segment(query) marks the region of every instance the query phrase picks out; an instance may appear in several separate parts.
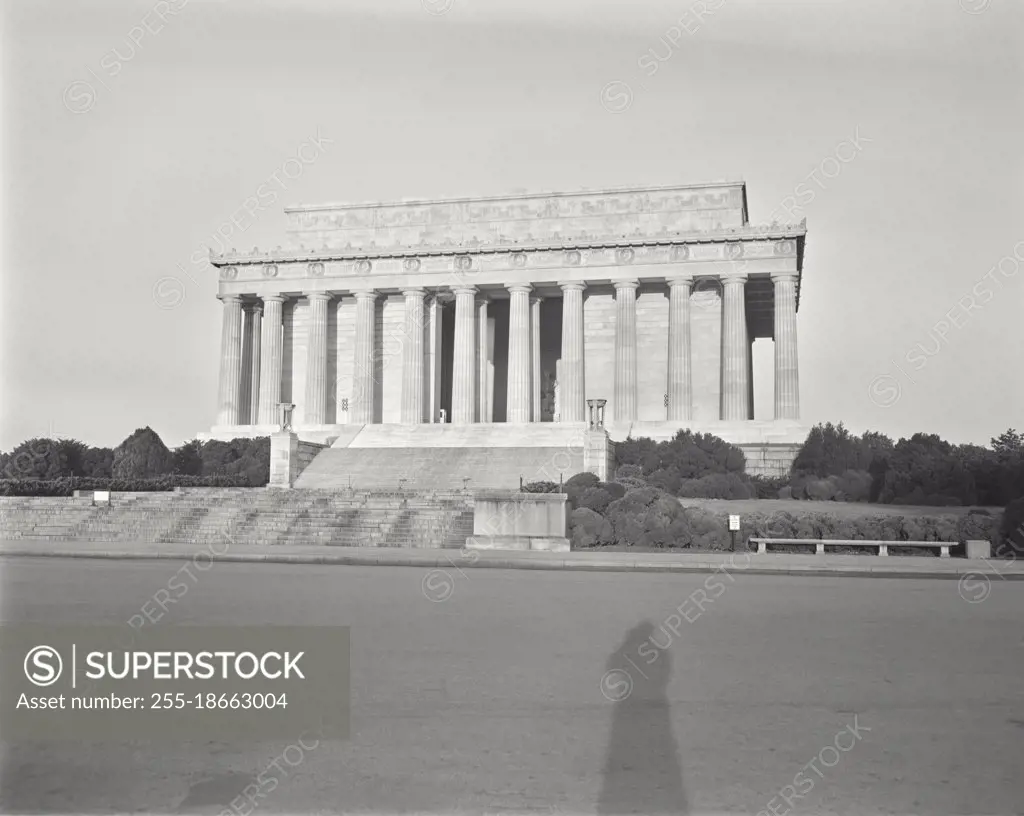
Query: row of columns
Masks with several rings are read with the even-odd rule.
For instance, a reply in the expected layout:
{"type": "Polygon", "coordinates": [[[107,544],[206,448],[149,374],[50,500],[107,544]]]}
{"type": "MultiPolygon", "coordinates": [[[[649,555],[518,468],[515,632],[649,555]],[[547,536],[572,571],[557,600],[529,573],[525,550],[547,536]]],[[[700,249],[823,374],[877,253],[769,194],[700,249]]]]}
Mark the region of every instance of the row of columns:
{"type": "MultiPolygon", "coordinates": [[[[283,295],[268,296],[244,309],[239,295],[222,296],[224,307],[218,425],[276,424],[282,372],[283,328],[282,317],[283,295]],[[251,416],[243,416],[243,405],[255,405],[251,416]]],[[[455,327],[452,394],[452,423],[463,424],[489,420],[487,298],[478,300],[475,286],[455,287],[455,327]]],[[[530,284],[510,284],[507,421],[514,424],[540,420],[540,298],[532,297],[530,284]]],[[[723,297],[720,418],[726,422],[751,419],[751,348],[745,312],[745,272],[722,275],[723,297]]],[[[691,276],[681,275],[668,279],[669,295],[667,420],[682,422],[692,420],[692,372],[690,326],[691,276]]],[[[796,325],[796,273],[772,274],[775,293],[774,327],[775,349],[775,419],[798,419],[799,395],[796,325]]],[[[586,420],[583,282],[559,283],[563,296],[560,391],[560,421],[581,422],[586,420]]],[[[639,281],[634,279],[614,282],[616,304],[613,407],[615,422],[633,422],[638,418],[637,366],[638,358],[636,297],[639,281]]],[[[421,423],[425,418],[424,341],[425,288],[404,289],[405,310],[400,421],[404,423],[421,423]]],[[[350,422],[360,425],[374,422],[374,343],[376,291],[368,289],[353,291],[357,306],[350,422]]],[[[304,422],[317,426],[326,422],[328,292],[309,293],[310,310],[304,422]]]]}

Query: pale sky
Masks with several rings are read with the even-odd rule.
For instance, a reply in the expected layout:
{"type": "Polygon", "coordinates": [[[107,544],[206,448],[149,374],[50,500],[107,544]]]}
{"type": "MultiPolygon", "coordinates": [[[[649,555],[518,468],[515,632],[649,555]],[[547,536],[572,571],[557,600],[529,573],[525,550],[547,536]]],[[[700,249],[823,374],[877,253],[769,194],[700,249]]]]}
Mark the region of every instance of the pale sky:
{"type": "MultiPolygon", "coordinates": [[[[215,419],[221,315],[215,271],[192,260],[262,183],[279,191],[276,203],[233,230],[229,244],[240,249],[286,244],[284,205],[745,179],[752,222],[767,222],[789,196],[795,221],[807,217],[808,234],[799,317],[802,417],[807,424],[828,420],[899,437],[926,430],[956,442],[984,442],[1008,427],[1024,428],[1024,272],[1024,73],[1019,45],[1024,5],[1016,0],[706,0],[702,19],[688,0],[304,0],[168,0],[164,2],[22,0],[3,3],[2,450],[28,437],[55,434],[109,447],[148,424],[172,447],[210,428],[215,419]],[[283,163],[316,137],[322,145],[296,178],[282,176],[283,163]]],[[[771,341],[758,341],[755,359],[758,417],[771,417],[771,341]]]]}

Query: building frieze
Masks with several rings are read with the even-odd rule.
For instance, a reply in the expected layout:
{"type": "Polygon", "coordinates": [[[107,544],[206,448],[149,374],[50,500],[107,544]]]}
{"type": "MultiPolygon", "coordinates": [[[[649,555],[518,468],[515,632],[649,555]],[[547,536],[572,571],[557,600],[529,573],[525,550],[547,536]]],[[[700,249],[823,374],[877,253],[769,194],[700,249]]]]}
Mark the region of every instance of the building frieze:
{"type": "Polygon", "coordinates": [[[283,264],[312,264],[310,275],[339,274],[339,268],[350,268],[350,274],[370,274],[384,262],[390,270],[392,261],[398,260],[404,272],[415,273],[430,265],[435,267],[439,259],[458,271],[467,271],[487,258],[502,257],[501,265],[511,270],[533,267],[604,265],[610,261],[624,266],[640,261],[651,263],[684,263],[688,261],[736,261],[744,258],[795,257],[806,234],[806,222],[796,224],[749,225],[710,232],[675,233],[652,237],[628,236],[565,239],[559,241],[456,244],[443,246],[399,246],[387,248],[336,246],[260,249],[255,247],[249,252],[210,253],[210,263],[217,267],[258,265],[265,268],[283,264]]]}

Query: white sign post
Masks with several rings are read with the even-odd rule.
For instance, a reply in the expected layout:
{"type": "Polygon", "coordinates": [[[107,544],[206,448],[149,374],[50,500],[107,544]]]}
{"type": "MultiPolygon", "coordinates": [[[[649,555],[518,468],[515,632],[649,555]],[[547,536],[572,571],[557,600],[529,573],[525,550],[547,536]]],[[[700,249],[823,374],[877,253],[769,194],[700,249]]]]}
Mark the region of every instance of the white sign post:
{"type": "Polygon", "coordinates": [[[736,551],[736,544],[737,534],[740,529],[740,516],[737,514],[729,514],[729,529],[731,536],[731,547],[732,551],[736,551]]]}

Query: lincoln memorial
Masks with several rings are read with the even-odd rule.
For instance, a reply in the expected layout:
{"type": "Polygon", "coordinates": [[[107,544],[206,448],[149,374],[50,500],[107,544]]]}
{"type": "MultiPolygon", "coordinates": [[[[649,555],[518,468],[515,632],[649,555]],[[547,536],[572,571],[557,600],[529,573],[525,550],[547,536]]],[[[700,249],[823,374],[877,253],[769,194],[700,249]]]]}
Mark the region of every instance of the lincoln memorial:
{"type": "Polygon", "coordinates": [[[807,432],[800,424],[797,325],[806,224],[752,225],[748,219],[745,182],[364,204],[311,205],[288,208],[288,247],[214,254],[223,309],[218,418],[207,439],[270,434],[281,429],[281,404],[290,405],[290,426],[301,440],[339,449],[558,447],[561,434],[593,425],[588,401],[605,400],[603,430],[613,442],[631,436],[667,439],[683,428],[713,433],[743,448],[750,472],[784,472],[807,432]],[[774,409],[771,416],[754,416],[753,342],[758,337],[774,340],[774,409]]]}

